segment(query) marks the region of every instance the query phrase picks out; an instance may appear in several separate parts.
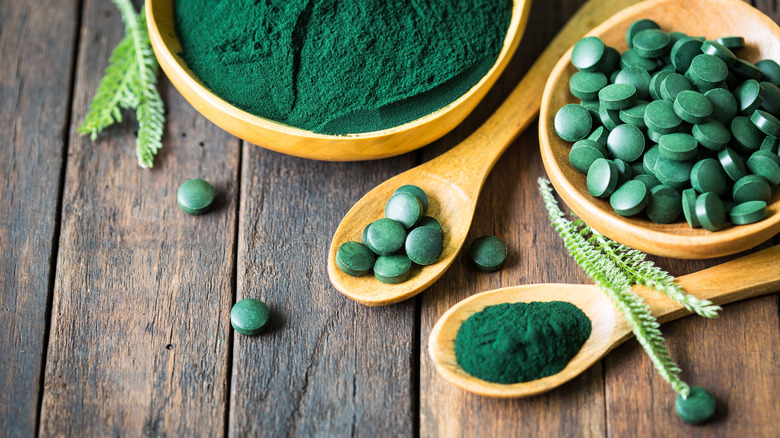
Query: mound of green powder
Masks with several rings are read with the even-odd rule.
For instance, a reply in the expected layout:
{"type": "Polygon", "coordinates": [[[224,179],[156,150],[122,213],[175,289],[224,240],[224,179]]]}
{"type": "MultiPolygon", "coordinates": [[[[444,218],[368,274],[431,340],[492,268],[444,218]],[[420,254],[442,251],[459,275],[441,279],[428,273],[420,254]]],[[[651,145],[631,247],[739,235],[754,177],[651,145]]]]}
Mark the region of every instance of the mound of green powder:
{"type": "Polygon", "coordinates": [[[506,303],[488,307],[470,317],[461,325],[456,336],[455,349],[458,364],[470,374],[485,381],[508,384],[523,382],[539,379],[560,372],[577,353],[591,334],[591,321],[579,308],[568,302],[552,301],[553,302],[506,303]]]}
{"type": "Polygon", "coordinates": [[[368,132],[400,125],[430,113],[451,103],[479,81],[492,66],[499,53],[510,22],[512,7],[510,0],[175,0],[175,26],[187,65],[208,88],[237,107],[259,116],[318,133],[337,134],[368,132]]]}

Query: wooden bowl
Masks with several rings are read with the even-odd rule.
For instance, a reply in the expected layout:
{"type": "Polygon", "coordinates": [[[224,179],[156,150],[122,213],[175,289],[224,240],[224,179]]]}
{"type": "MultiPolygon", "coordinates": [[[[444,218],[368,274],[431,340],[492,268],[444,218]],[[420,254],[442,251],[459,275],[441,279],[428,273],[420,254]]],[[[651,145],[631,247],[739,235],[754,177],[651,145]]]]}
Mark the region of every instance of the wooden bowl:
{"type": "Polygon", "coordinates": [[[323,160],[344,161],[378,159],[403,154],[431,143],[457,126],[474,108],[495,82],[516,50],[526,26],[531,0],[514,0],[514,10],[503,46],[494,65],[480,81],[454,102],[424,117],[393,128],[372,132],[342,135],[325,135],[297,128],[256,116],[235,107],[210,91],[186,65],[185,61],[179,54],[182,50],[175,31],[173,9],[173,0],[146,0],[147,23],[152,47],[163,70],[175,87],[195,109],[219,127],[244,140],[274,151],[305,158],[323,160]]]}
{"type": "MultiPolygon", "coordinates": [[[[574,213],[596,230],[610,238],[631,247],[656,255],[688,259],[711,258],[732,254],[755,247],[780,232],[780,190],[775,191],[765,219],[753,224],[736,226],[729,224],[722,230],[713,233],[701,228],[691,228],[684,219],[666,225],[653,223],[643,214],[627,218],[614,212],[608,201],[591,197],[586,186],[586,177],[571,166],[567,157],[572,144],[560,139],[555,133],[553,123],[557,110],[566,104],[579,102],[568,91],[569,78],[577,70],[570,64],[571,48],[556,65],[545,87],[540,114],[539,130],[541,151],[546,171],[557,192],[574,213]]],[[[748,47],[738,52],[739,56],[753,62],[766,58],[780,60],[780,27],[771,19],[742,0],[653,0],[638,4],[619,13],[590,32],[621,52],[627,49],[625,34],[628,23],[641,18],[653,19],[666,31],[680,31],[690,35],[704,35],[709,39],[733,35],[744,36],[748,47]]]]}

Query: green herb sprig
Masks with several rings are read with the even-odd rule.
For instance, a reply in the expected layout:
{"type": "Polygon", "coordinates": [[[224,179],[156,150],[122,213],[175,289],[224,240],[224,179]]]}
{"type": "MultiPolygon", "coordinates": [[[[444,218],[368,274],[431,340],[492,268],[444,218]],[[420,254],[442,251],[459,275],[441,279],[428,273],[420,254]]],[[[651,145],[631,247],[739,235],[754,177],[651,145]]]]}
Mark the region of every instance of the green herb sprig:
{"type": "Polygon", "coordinates": [[[706,317],[715,317],[720,308],[710,302],[685,294],[670,275],[645,259],[646,255],[610,240],[591,228],[581,220],[569,221],[559,207],[548,180],[539,177],[538,184],[552,225],[563,239],[565,245],[578,264],[586,273],[606,294],[622,314],[661,377],[671,385],[675,391],[686,398],[690,392],[690,386],[679,378],[681,370],[671,357],[659,328],[660,326],[647,304],[631,290],[632,285],[637,284],[645,285],[674,299],[691,311],[706,317]]]}
{"type": "Polygon", "coordinates": [[[711,318],[717,317],[721,307],[705,299],[700,299],[690,294],[686,294],[678,284],[674,282],[674,277],[655,265],[650,261],[646,261],[647,254],[618,243],[607,238],[595,230],[588,229],[592,236],[591,241],[599,246],[602,251],[607,255],[629,275],[632,283],[646,286],[669,297],[685,307],[689,311],[704,317],[711,318]]]}
{"type": "Polygon", "coordinates": [[[94,141],[98,134],[111,125],[122,120],[121,111],[125,109],[135,110],[139,127],[136,145],[136,153],[139,165],[144,168],[152,168],[154,157],[162,146],[162,138],[164,123],[164,106],[156,86],[159,67],[151,46],[145,22],[146,20],[144,10],[137,14],[130,0],[112,0],[120,12],[125,26],[125,36],[114,49],[110,57],[108,66],[93,98],[83,123],[78,127],[78,132],[83,135],[89,134],[94,141]]]}

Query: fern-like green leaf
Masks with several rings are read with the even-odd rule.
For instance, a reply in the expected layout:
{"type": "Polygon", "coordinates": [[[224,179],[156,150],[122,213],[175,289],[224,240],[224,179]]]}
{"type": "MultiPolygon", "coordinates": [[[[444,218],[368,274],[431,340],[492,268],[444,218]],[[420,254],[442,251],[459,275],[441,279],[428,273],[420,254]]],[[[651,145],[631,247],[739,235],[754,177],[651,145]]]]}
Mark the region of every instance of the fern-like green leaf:
{"type": "Polygon", "coordinates": [[[156,88],[154,88],[152,97],[144,99],[138,107],[137,114],[139,124],[138,137],[136,147],[136,152],[139,164],[145,168],[151,168],[153,165],[153,159],[162,145],[161,141],[163,132],[164,120],[162,102],[156,88]]]}
{"type": "Polygon", "coordinates": [[[588,238],[592,231],[583,221],[572,222],[566,219],[553,196],[549,181],[539,178],[540,190],[552,225],[561,236],[567,249],[578,264],[610,299],[628,323],[638,341],[650,358],[659,375],[671,385],[675,391],[687,398],[691,388],[679,378],[680,369],[672,359],[659,328],[659,325],[646,303],[630,289],[634,278],[625,268],[624,264],[607,255],[601,245],[594,245],[593,240],[588,238]]]}
{"type": "Polygon", "coordinates": [[[705,299],[700,299],[684,292],[680,286],[674,282],[674,278],[665,271],[646,260],[646,254],[611,240],[594,230],[590,229],[594,239],[604,252],[627,273],[631,275],[633,283],[646,286],[673,299],[690,311],[709,318],[717,317],[721,307],[705,299]]]}
{"type": "Polygon", "coordinates": [[[164,105],[156,87],[158,68],[158,63],[151,49],[148,32],[145,23],[145,10],[136,16],[131,0],[113,0],[120,12],[126,27],[126,31],[133,41],[134,47],[135,63],[139,69],[136,79],[131,85],[134,93],[138,98],[137,118],[139,125],[138,136],[136,144],[136,153],[140,167],[152,168],[154,157],[162,146],[162,137],[164,125],[164,105]]]}
{"type": "Polygon", "coordinates": [[[145,10],[138,17],[139,24],[140,52],[143,68],[142,76],[145,80],[138,84],[144,89],[139,89],[137,94],[142,97],[138,110],[138,117],[139,127],[136,151],[139,163],[143,167],[148,168],[152,167],[154,157],[162,146],[162,139],[164,123],[164,107],[157,88],[158,63],[151,49],[147,29],[145,25],[145,10]]]}
{"type": "Polygon", "coordinates": [[[136,152],[139,164],[143,169],[152,167],[154,157],[162,146],[162,138],[164,126],[164,105],[157,89],[157,77],[159,66],[152,50],[146,25],[145,11],[137,15],[130,0],[112,0],[119,10],[125,26],[125,36],[112,53],[109,66],[92,102],[84,122],[79,128],[79,132],[83,134],[89,133],[94,141],[99,132],[114,123],[121,121],[121,109],[135,109],[139,125],[136,152]]]}
{"type": "Polygon", "coordinates": [[[121,108],[136,108],[138,101],[130,87],[133,77],[137,75],[137,66],[135,62],[134,45],[132,40],[127,34],[115,48],[110,57],[108,66],[92,100],[88,111],[83,122],[78,128],[78,132],[83,135],[89,134],[93,141],[101,131],[114,123],[122,121],[121,108]]]}

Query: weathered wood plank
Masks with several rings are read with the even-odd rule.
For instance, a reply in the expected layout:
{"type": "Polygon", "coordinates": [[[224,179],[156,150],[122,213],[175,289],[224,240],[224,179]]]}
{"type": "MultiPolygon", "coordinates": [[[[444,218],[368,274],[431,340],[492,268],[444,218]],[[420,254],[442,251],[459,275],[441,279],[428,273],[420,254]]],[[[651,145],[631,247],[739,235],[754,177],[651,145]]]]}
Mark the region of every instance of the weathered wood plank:
{"type": "MultiPolygon", "coordinates": [[[[769,437],[777,434],[777,419],[780,415],[779,389],[780,385],[780,368],[776,365],[780,359],[780,325],[778,293],[726,306],[718,319],[710,320],[692,316],[666,325],[662,329],[673,357],[683,369],[681,376],[688,384],[706,387],[716,396],[718,407],[715,420],[708,425],[696,427],[687,425],[674,414],[675,393],[656,373],[647,357],[635,341],[628,341],[605,358],[605,379],[609,434],[616,436],[680,436],[684,435],[769,437]]],[[[666,259],[658,261],[675,276],[695,271],[734,257],[716,260],[694,262],[666,259]]],[[[756,0],[751,3],[776,21],[780,22],[780,8],[775,0],[756,0]]]]}
{"type": "Polygon", "coordinates": [[[0,432],[0,436],[31,436],[35,434],[40,391],[40,382],[45,341],[46,309],[52,279],[54,244],[63,160],[64,156],[72,69],[76,41],[78,0],[47,1],[31,0],[27,1],[4,1],[0,3],[0,305],[0,432]],[[52,17],[51,9],[59,11],[52,17]]]}
{"type": "Polygon", "coordinates": [[[78,58],[69,157],[66,170],[59,252],[52,307],[52,318],[40,428],[41,435],[110,436],[221,436],[224,432],[227,398],[229,339],[229,314],[232,298],[240,142],[203,119],[164,79],[160,87],[168,110],[164,147],[151,172],[139,169],[134,154],[136,124],[133,116],[94,142],[74,134],[99,80],[111,49],[121,39],[123,27],[112,2],[89,0],[84,3],[81,49],[78,58]],[[203,216],[188,216],[177,206],[176,191],[179,184],[196,176],[212,181],[219,195],[216,210],[203,216]]]}
{"type": "Polygon", "coordinates": [[[600,365],[594,366],[580,377],[558,389],[533,398],[512,400],[496,400],[467,393],[445,382],[436,372],[427,352],[427,336],[438,318],[455,303],[477,292],[519,284],[551,282],[584,283],[587,279],[566,252],[561,240],[547,222],[545,210],[537,191],[536,178],[544,173],[536,146],[536,134],[530,131],[513,145],[495,168],[484,188],[469,240],[485,234],[495,234],[504,239],[510,249],[511,258],[502,270],[489,274],[480,272],[470,265],[464,250],[450,271],[422,296],[421,346],[422,366],[420,381],[420,436],[600,436],[605,435],[602,370],[600,365]]]}
{"type": "Polygon", "coordinates": [[[697,427],[687,425],[674,414],[675,392],[656,373],[646,355],[635,341],[628,341],[605,358],[607,406],[610,436],[681,436],[685,435],[770,437],[777,435],[777,419],[780,414],[778,391],[780,384],[780,370],[777,366],[780,356],[780,335],[776,294],[726,306],[718,319],[710,320],[691,316],[666,325],[662,328],[672,355],[681,366],[683,379],[690,384],[705,387],[716,396],[718,407],[715,420],[707,425],[697,427]]]}
{"type": "MultiPolygon", "coordinates": [[[[485,186],[472,231],[473,236],[495,233],[506,234],[508,244],[520,258],[516,266],[511,263],[498,274],[473,274],[462,254],[460,263],[420,298],[422,302],[421,395],[420,433],[424,436],[532,435],[547,436],[592,435],[637,436],[671,436],[698,431],[726,436],[765,436],[771,431],[780,406],[777,402],[778,373],[777,367],[778,323],[777,295],[730,306],[719,320],[709,321],[688,317],[665,328],[673,355],[679,360],[689,381],[713,388],[719,397],[739,398],[741,406],[729,409],[727,419],[706,428],[696,430],[680,425],[673,411],[674,394],[656,374],[643,352],[633,340],[608,356],[605,365],[599,364],[570,384],[542,396],[512,402],[477,397],[454,388],[439,378],[427,357],[425,338],[438,317],[459,300],[476,292],[509,285],[553,281],[588,282],[568,256],[557,235],[548,228],[535,187],[535,177],[544,175],[535,146],[536,136],[527,132],[502,158],[485,186]],[[762,328],[747,330],[748,321],[758,320],[762,328]],[[717,332],[706,336],[707,342],[690,342],[702,338],[705,330],[717,332]],[[732,343],[736,333],[740,333],[740,342],[732,343]]],[[[502,78],[475,115],[451,135],[429,149],[432,156],[461,139],[494,109],[500,98],[490,103],[497,89],[502,94],[518,81],[502,78]]],[[[530,19],[532,27],[541,20],[571,15],[560,9],[576,5],[536,2],[532,11],[541,15],[530,19]]],[[[691,263],[660,259],[660,264],[680,275],[714,264],[718,261],[691,263]]],[[[757,2],[758,8],[778,8],[770,2],[757,2]]],[[[527,32],[526,38],[542,38],[527,32]]]]}
{"type": "MultiPolygon", "coordinates": [[[[494,234],[504,239],[510,249],[510,258],[503,269],[493,274],[482,273],[470,265],[464,249],[448,273],[419,298],[422,304],[421,315],[420,436],[600,436],[605,434],[602,371],[600,365],[595,366],[580,377],[556,390],[534,398],[513,400],[498,400],[473,395],[446,383],[436,372],[427,354],[427,337],[438,318],[455,303],[477,292],[518,284],[552,282],[583,283],[588,279],[567,255],[561,240],[549,225],[544,207],[538,192],[537,178],[544,175],[538,148],[536,129],[534,124],[508,150],[493,170],[483,189],[467,244],[483,234],[494,234]]],[[[526,33],[517,54],[499,82],[473,114],[453,133],[425,152],[428,159],[456,143],[480,124],[501,103],[536,57],[581,2],[534,2],[528,27],[534,30],[526,33]]]]}
{"type": "Polygon", "coordinates": [[[780,17],[780,3],[775,0],[751,0],[748,2],[768,16],[774,19],[775,22],[778,22],[778,17],[780,17]]]}
{"type": "Polygon", "coordinates": [[[281,155],[246,144],[244,148],[240,207],[237,300],[252,297],[264,300],[273,312],[273,329],[255,339],[237,335],[234,344],[229,429],[230,436],[412,436],[413,430],[412,378],[415,372],[413,353],[414,301],[384,308],[370,308],[357,304],[338,293],[330,284],[326,270],[326,257],[331,237],[342,217],[355,201],[376,184],[413,165],[413,155],[372,162],[352,163],[315,162],[281,155]]]}

